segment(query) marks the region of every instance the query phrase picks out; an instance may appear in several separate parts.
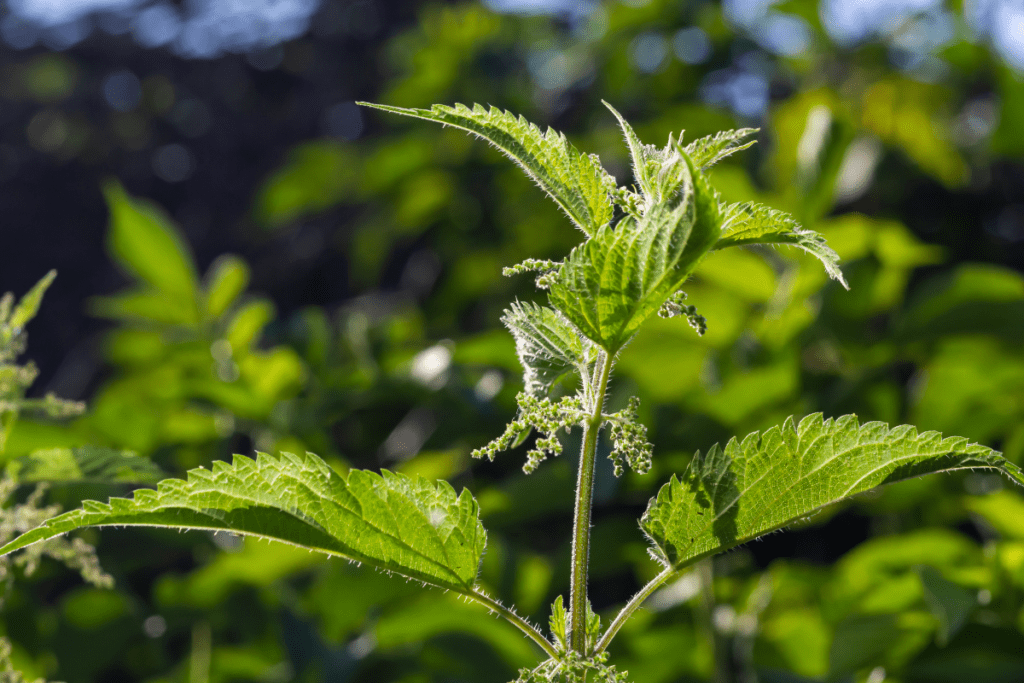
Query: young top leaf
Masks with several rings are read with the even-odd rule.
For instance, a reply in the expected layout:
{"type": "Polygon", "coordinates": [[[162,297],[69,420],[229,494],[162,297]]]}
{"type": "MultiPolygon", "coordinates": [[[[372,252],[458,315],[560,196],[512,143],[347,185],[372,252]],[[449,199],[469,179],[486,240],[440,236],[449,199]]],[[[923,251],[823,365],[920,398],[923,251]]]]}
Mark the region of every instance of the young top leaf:
{"type": "MultiPolygon", "coordinates": [[[[665,201],[670,201],[692,181],[690,161],[684,159],[684,151],[677,140],[670,134],[667,144],[664,148],[643,144],[629,124],[611,105],[605,102],[606,107],[616,116],[622,129],[632,157],[634,174],[642,195],[638,213],[634,214],[630,206],[623,206],[627,213],[640,217],[644,215],[653,207],[665,201]]],[[[632,204],[637,198],[627,191],[623,192],[624,188],[620,188],[621,198],[632,204]]],[[[699,168],[698,164],[693,164],[694,168],[699,168]]]]}
{"type": "Polygon", "coordinates": [[[802,228],[792,215],[757,203],[736,203],[723,208],[723,234],[712,249],[717,250],[728,247],[757,244],[786,245],[797,247],[816,257],[824,266],[830,277],[840,282],[844,288],[850,289],[838,266],[839,256],[827,244],[823,236],[816,232],[802,228]]]}
{"type": "MultiPolygon", "coordinates": [[[[674,190],[674,182],[682,179],[677,165],[679,157],[675,150],[682,143],[682,132],[676,140],[670,134],[668,143],[664,148],[643,144],[631,126],[610,103],[602,102],[617,118],[630,151],[635,179],[643,194],[648,208],[661,201],[674,190]]],[[[687,144],[684,150],[696,168],[703,171],[727,156],[750,147],[755,141],[739,144],[742,139],[754,133],[759,129],[745,129],[723,131],[687,144]]]]}
{"type": "Polygon", "coordinates": [[[0,548],[0,556],[86,526],[132,525],[227,531],[279,541],[361,562],[437,586],[465,593],[473,588],[486,541],[476,502],[465,489],[460,496],[444,481],[433,484],[420,477],[354,470],[343,478],[316,456],[284,454],[279,459],[261,453],[256,460],[237,455],[232,465],[215,461],[212,471],[200,468],[190,471],[187,480],[168,479],[161,482],[156,490],[136,490],[133,499],[112,498],[108,504],[87,500],[82,508],[53,518],[0,548]]]}
{"type": "Polygon", "coordinates": [[[665,152],[652,145],[646,145],[642,143],[632,127],[618,111],[609,103],[602,100],[603,104],[611,111],[618,121],[623,132],[631,157],[635,179],[645,197],[650,197],[653,191],[652,182],[660,167],[665,152]]]}
{"type": "Polygon", "coordinates": [[[574,370],[583,375],[592,359],[594,349],[590,343],[581,337],[567,320],[558,312],[551,308],[530,303],[516,303],[502,316],[502,322],[508,327],[516,341],[516,350],[524,369],[525,391],[532,396],[545,395],[553,383],[566,374],[574,370]]]}
{"type": "Polygon", "coordinates": [[[591,235],[612,219],[613,207],[609,195],[615,188],[615,181],[603,168],[596,156],[581,153],[560,133],[550,128],[545,133],[522,117],[493,107],[487,109],[477,103],[472,109],[462,104],[453,106],[435,105],[430,109],[414,109],[359,102],[358,104],[389,112],[433,121],[460,128],[488,141],[517,163],[566,213],[587,235],[591,235]]]}
{"type": "Polygon", "coordinates": [[[686,146],[686,152],[700,169],[705,170],[722,159],[752,146],[757,141],[751,140],[741,144],[741,140],[759,131],[755,128],[744,128],[735,130],[723,131],[695,140],[686,146]]]}
{"type": "Polygon", "coordinates": [[[614,229],[604,227],[588,241],[574,249],[561,267],[551,287],[550,300],[583,334],[610,353],[616,353],[647,317],[658,310],[666,300],[676,292],[720,235],[720,219],[717,200],[703,175],[696,171],[686,154],[677,147],[685,177],[680,190],[652,207],[639,219],[627,215],[614,229]]]}
{"type": "Polygon", "coordinates": [[[905,425],[893,428],[877,421],[859,425],[854,415],[825,420],[816,413],[796,424],[791,417],[782,426],[729,441],[724,449],[714,446],[705,455],[697,454],[681,478],[672,477],[651,502],[641,521],[642,530],[654,544],[652,554],[668,567],[681,568],[702,557],[715,554],[792,523],[828,505],[881,485],[936,472],[978,468],[996,469],[1024,486],[1024,471],[994,451],[960,437],[943,438],[938,432],[918,433],[914,427],[905,425]]]}

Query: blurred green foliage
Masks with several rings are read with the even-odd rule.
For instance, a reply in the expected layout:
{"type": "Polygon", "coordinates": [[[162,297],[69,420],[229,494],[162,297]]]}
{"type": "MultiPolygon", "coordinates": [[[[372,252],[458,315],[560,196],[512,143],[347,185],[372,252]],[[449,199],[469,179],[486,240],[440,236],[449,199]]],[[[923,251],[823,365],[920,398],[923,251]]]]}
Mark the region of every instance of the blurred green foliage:
{"type": "MultiPolygon", "coordinates": [[[[712,255],[688,287],[689,301],[708,316],[708,333],[699,338],[677,320],[654,320],[621,354],[616,409],[636,392],[656,450],[652,473],[615,480],[603,457],[599,466],[591,576],[595,608],[607,615],[657,571],[634,520],[656,485],[686,466],[692,453],[730,436],[768,427],[790,414],[848,414],[967,436],[1024,462],[1024,276],[999,263],[1000,247],[960,216],[901,203],[910,186],[940,187],[969,196],[998,164],[1019,167],[1024,149],[1024,80],[980,43],[958,38],[938,51],[945,70],[930,78],[892,67],[884,40],[837,48],[823,32],[815,2],[776,3],[811,22],[811,47],[800,56],[765,56],[716,4],[655,1],[605,4],[579,21],[497,14],[479,4],[423,5],[418,20],[381,43],[378,102],[418,108],[433,102],[486,101],[565,128],[580,148],[597,150],[620,182],[629,173],[618,130],[598,100],[610,100],[650,140],[686,128],[687,140],[748,121],[694,96],[709,73],[748,68],[766,72],[774,85],[754,155],[715,167],[713,181],[729,201],[755,199],[794,213],[838,250],[852,291],[834,285],[811,258],[789,251],[727,251],[712,255]],[[697,26],[711,41],[709,61],[690,65],[670,53],[677,30],[697,26]],[[636,41],[652,33],[671,48],[653,71],[636,69],[636,41]],[[992,263],[964,263],[957,245],[992,263]]],[[[552,599],[567,592],[574,447],[527,479],[511,464],[469,463],[468,452],[493,437],[512,414],[519,378],[513,343],[497,326],[505,301],[533,296],[528,278],[502,279],[501,266],[564,253],[581,239],[548,201],[495,153],[455,132],[370,117],[368,137],[306,141],[288,152],[253,197],[250,217],[257,235],[298,235],[306,221],[337,221],[329,247],[350,256],[349,271],[334,273],[356,295],[337,309],[311,307],[281,318],[269,301],[249,291],[250,265],[230,255],[200,269],[180,228],[151,203],[108,184],[108,253],[132,283],[124,291],[92,300],[90,311],[112,321],[103,346],[105,371],[81,416],[62,422],[26,413],[9,426],[4,462],[61,464],[87,447],[106,448],[104,458],[146,458],[138,478],[55,484],[50,495],[62,504],[118,493],[157,467],[173,476],[236,452],[314,450],[337,468],[385,466],[471,487],[491,537],[481,581],[492,594],[518,602],[535,622],[545,622],[552,599]]],[[[734,551],[656,593],[612,647],[614,661],[638,683],[697,681],[1015,682],[1024,678],[1024,497],[987,474],[908,481],[822,513],[799,528],[734,551]]],[[[100,559],[117,584],[113,592],[86,587],[53,561],[14,583],[0,618],[24,673],[68,681],[277,681],[504,682],[537,659],[531,645],[508,625],[454,598],[281,546],[246,543],[211,535],[109,530],[96,537],[100,559]]],[[[70,56],[46,53],[29,59],[4,82],[41,107],[25,132],[32,147],[63,161],[86,149],[91,123],[62,106],[85,72],[70,56]]]]}

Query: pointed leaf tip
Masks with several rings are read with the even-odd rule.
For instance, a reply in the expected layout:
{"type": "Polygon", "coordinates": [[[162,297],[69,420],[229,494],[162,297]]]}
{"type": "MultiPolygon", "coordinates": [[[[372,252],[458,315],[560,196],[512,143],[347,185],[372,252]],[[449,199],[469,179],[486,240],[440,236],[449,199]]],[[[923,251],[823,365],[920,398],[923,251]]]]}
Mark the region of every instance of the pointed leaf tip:
{"type": "Polygon", "coordinates": [[[360,104],[392,113],[433,121],[462,129],[491,143],[520,166],[527,175],[557,203],[576,225],[589,236],[612,219],[614,210],[609,194],[615,187],[614,179],[606,172],[595,155],[580,153],[561,133],[549,128],[546,133],[522,117],[494,107],[486,108],[476,103],[470,108],[460,103],[450,106],[435,104],[429,109],[414,109],[367,103],[360,104]]]}

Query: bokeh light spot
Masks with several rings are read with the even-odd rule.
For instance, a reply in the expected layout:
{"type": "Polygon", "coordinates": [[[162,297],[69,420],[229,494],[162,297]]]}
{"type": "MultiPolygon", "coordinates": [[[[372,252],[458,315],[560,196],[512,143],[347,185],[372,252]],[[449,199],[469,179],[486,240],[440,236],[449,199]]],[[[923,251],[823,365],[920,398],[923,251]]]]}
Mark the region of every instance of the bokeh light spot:
{"type": "Polygon", "coordinates": [[[692,65],[701,64],[710,58],[712,51],[712,45],[706,33],[698,27],[681,28],[674,36],[672,42],[674,55],[683,63],[692,65]]]}
{"type": "Polygon", "coordinates": [[[111,73],[103,82],[102,90],[104,98],[110,107],[121,112],[132,111],[139,103],[142,92],[140,82],[136,75],[129,70],[125,69],[111,73]]]}
{"type": "Polygon", "coordinates": [[[194,163],[191,153],[181,144],[173,143],[158,148],[154,153],[152,159],[152,164],[154,172],[158,177],[167,182],[172,183],[180,182],[190,177],[194,169],[194,163]]]}

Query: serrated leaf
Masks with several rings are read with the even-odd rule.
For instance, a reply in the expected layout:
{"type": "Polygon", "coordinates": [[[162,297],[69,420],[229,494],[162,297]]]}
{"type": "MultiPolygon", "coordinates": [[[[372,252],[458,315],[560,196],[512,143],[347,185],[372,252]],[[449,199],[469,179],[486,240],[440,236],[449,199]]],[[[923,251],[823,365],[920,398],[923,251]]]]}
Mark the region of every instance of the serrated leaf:
{"type": "Polygon", "coordinates": [[[735,153],[751,147],[757,141],[751,140],[741,144],[742,139],[758,132],[759,129],[751,128],[745,128],[736,130],[722,131],[696,140],[688,144],[685,149],[687,153],[699,169],[705,170],[719,161],[735,153]]]}
{"type": "Polygon", "coordinates": [[[720,235],[720,219],[717,200],[704,177],[695,170],[686,155],[679,150],[687,177],[678,193],[651,207],[639,220],[627,215],[614,229],[604,227],[588,241],[574,249],[561,267],[550,291],[550,300],[584,335],[610,353],[616,353],[636,331],[642,322],[659,308],[683,283],[720,235]]]}
{"type": "Polygon", "coordinates": [[[559,595],[552,605],[552,611],[549,620],[549,627],[552,638],[559,652],[566,651],[569,638],[568,621],[568,616],[564,607],[562,595],[559,595]]]}
{"type": "Polygon", "coordinates": [[[279,459],[261,453],[256,460],[237,455],[231,465],[215,461],[212,471],[200,468],[190,471],[187,480],[167,479],[156,488],[136,491],[132,499],[112,498],[108,504],[86,500],[83,508],[55,517],[0,548],[0,555],[87,526],[147,526],[225,531],[279,541],[365,563],[374,567],[445,588],[467,593],[473,587],[486,541],[477,503],[467,490],[459,495],[444,481],[433,484],[424,479],[385,471],[380,474],[354,469],[344,478],[311,453],[301,457],[285,453],[279,459]]]}
{"type": "Polygon", "coordinates": [[[840,256],[827,245],[824,237],[816,232],[802,228],[792,215],[757,203],[738,203],[723,207],[723,233],[713,249],[718,250],[729,247],[758,244],[794,246],[810,254],[818,259],[832,278],[840,282],[844,288],[850,289],[838,265],[840,256]]]}
{"type": "Polygon", "coordinates": [[[643,200],[640,210],[641,216],[661,202],[669,201],[683,189],[685,185],[692,182],[691,164],[684,158],[685,152],[680,146],[682,132],[677,141],[671,133],[666,146],[662,148],[652,145],[643,144],[632,128],[620,113],[605,101],[605,106],[613,113],[619,122],[631,154],[635,179],[640,187],[643,200]]]}
{"type": "Polygon", "coordinates": [[[786,526],[826,506],[884,484],[936,472],[978,468],[996,469],[1024,486],[1024,471],[994,451],[960,437],[943,438],[938,432],[918,433],[914,427],[905,425],[892,428],[878,421],[859,425],[854,415],[824,421],[820,413],[806,417],[797,425],[791,417],[782,426],[729,441],[724,449],[714,445],[705,455],[697,454],[681,478],[673,477],[652,500],[641,521],[643,531],[654,544],[653,555],[668,566],[681,567],[786,526]]]}
{"type": "Polygon", "coordinates": [[[524,370],[525,391],[531,395],[545,394],[554,382],[573,370],[585,372],[593,354],[593,347],[589,340],[583,339],[567,320],[557,310],[531,303],[516,303],[502,316],[502,321],[511,332],[516,342],[516,351],[524,370]]]}
{"type": "Polygon", "coordinates": [[[602,100],[603,104],[611,111],[618,121],[623,132],[632,160],[634,176],[645,197],[650,197],[652,193],[652,179],[661,163],[661,156],[663,152],[652,146],[642,143],[632,127],[618,111],[609,103],[602,100]]]}
{"type": "Polygon", "coordinates": [[[27,456],[8,462],[8,471],[21,483],[48,482],[86,482],[108,484],[149,484],[158,482],[164,474],[152,461],[132,451],[92,446],[84,446],[76,448],[57,448],[36,450],[27,456]]]}
{"type": "Polygon", "coordinates": [[[462,103],[454,106],[434,105],[429,110],[405,108],[361,102],[357,104],[397,114],[433,121],[463,129],[491,143],[518,164],[566,213],[586,234],[591,235],[613,218],[613,207],[609,194],[615,187],[614,179],[604,170],[596,156],[581,153],[560,133],[550,128],[545,133],[522,117],[493,107],[488,109],[476,103],[471,109],[462,103]]]}

